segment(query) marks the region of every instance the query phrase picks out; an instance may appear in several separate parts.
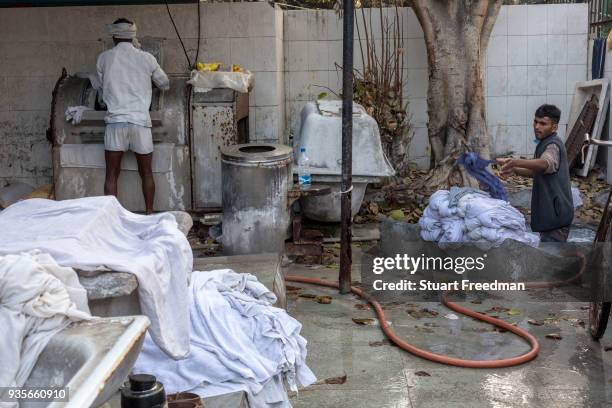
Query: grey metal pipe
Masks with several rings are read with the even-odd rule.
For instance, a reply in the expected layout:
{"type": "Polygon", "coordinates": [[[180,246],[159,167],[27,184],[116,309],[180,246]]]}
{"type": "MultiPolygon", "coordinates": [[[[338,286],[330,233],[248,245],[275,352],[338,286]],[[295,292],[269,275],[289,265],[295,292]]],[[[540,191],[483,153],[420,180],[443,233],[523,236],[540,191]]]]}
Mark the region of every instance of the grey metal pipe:
{"type": "Polygon", "coordinates": [[[342,95],[343,99],[342,112],[342,175],[341,190],[342,194],[341,201],[341,238],[339,284],[340,293],[350,293],[352,256],[351,245],[351,215],[352,165],[352,123],[353,101],[353,52],[354,30],[354,7],[353,0],[344,0],[343,5],[343,88],[342,95]]]}

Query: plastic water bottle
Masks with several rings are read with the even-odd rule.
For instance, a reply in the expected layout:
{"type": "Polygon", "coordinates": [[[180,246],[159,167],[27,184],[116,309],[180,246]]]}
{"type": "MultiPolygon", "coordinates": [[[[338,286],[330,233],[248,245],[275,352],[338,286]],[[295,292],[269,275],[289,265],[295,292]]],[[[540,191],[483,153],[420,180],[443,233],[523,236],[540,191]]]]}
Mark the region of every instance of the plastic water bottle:
{"type": "Polygon", "coordinates": [[[300,150],[300,156],[298,162],[298,182],[300,187],[309,187],[311,184],[311,178],[309,158],[306,154],[306,150],[303,146],[300,150]]]}

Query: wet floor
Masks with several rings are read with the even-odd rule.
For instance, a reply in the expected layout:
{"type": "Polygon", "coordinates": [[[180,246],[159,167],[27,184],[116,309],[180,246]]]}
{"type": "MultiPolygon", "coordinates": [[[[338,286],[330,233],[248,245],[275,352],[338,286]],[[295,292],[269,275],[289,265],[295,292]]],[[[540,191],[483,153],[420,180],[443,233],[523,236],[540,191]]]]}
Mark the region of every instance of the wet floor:
{"type": "MultiPolygon", "coordinates": [[[[541,348],[537,359],[520,366],[500,369],[472,369],[447,366],[423,360],[389,344],[377,325],[355,323],[353,319],[375,318],[373,312],[358,305],[364,303],[352,295],[339,295],[333,290],[309,285],[289,283],[304,289],[288,293],[288,311],[303,324],[302,334],[308,341],[308,364],[318,377],[318,383],[302,390],[290,400],[295,407],[377,407],[595,407],[612,406],[612,328],[600,342],[592,341],[588,331],[587,303],[553,303],[532,302],[529,295],[508,297],[486,298],[480,304],[460,303],[475,310],[487,312],[526,329],[538,339],[541,348]],[[329,294],[333,299],[332,304],[319,304],[311,298],[298,296],[302,294],[329,294]],[[552,334],[558,339],[545,337],[552,334]]],[[[491,326],[452,312],[439,303],[432,302],[410,305],[400,304],[388,305],[385,311],[388,320],[397,334],[414,345],[437,353],[469,359],[498,359],[516,356],[529,351],[528,343],[511,333],[494,330],[491,326]],[[420,313],[426,307],[430,312],[420,313]]],[[[315,267],[293,264],[286,268],[287,273],[337,280],[337,268],[315,267]]],[[[359,277],[359,265],[355,264],[353,276],[356,281],[359,277]]],[[[353,259],[358,260],[359,254],[354,252],[353,259]]]]}

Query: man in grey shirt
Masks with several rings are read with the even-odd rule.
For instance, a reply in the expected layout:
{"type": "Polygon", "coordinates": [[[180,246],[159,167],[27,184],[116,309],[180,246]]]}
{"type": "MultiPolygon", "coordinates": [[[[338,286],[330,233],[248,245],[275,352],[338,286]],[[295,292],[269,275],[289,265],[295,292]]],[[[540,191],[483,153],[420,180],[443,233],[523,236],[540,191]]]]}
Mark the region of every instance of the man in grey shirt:
{"type": "Polygon", "coordinates": [[[499,158],[498,162],[502,164],[501,176],[514,174],[534,178],[532,193],[531,208],[531,227],[533,231],[540,232],[542,242],[566,242],[574,213],[568,162],[564,144],[556,133],[561,113],[557,106],[544,104],[536,110],[533,126],[537,144],[534,159],[499,158]]]}

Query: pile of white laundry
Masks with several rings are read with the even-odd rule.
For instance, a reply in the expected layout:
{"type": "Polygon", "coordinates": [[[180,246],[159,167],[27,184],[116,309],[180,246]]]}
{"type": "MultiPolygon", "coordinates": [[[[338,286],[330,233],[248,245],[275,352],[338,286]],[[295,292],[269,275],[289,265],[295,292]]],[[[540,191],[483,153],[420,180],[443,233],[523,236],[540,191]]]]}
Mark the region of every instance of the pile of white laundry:
{"type": "Polygon", "coordinates": [[[152,373],[163,383],[167,392],[191,391],[205,397],[241,390],[247,393],[250,408],[280,408],[291,407],[282,382],[287,383],[291,390],[297,391],[297,386],[308,386],[317,380],[305,363],[306,353],[306,340],[300,336],[301,324],[282,309],[271,306],[277,301],[275,296],[251,274],[240,274],[228,269],[205,272],[193,272],[190,288],[191,301],[191,352],[187,358],[176,361],[168,358],[148,336],[134,368],[135,373],[152,373]]]}
{"type": "MultiPolygon", "coordinates": [[[[80,284],[74,269],[59,266],[50,255],[33,252],[28,254],[0,256],[0,323],[3,333],[0,337],[0,360],[2,364],[0,371],[0,384],[5,387],[22,387],[28,378],[40,354],[44,349],[53,335],[65,328],[73,321],[88,320],[92,318],[89,313],[86,293],[80,284]]],[[[0,407],[18,407],[17,403],[0,402],[0,407]]]]}
{"type": "Polygon", "coordinates": [[[178,228],[174,215],[164,213],[147,216],[132,213],[122,207],[114,196],[101,196],[59,201],[40,199],[31,199],[18,202],[0,212],[0,255],[17,254],[34,250],[39,250],[52,256],[59,265],[94,273],[100,270],[134,273],[139,283],[138,290],[141,310],[151,321],[150,331],[155,342],[172,358],[181,358],[189,355],[189,317],[188,286],[189,276],[193,266],[193,256],[188,240],[178,228]]]}
{"type": "Polygon", "coordinates": [[[436,241],[441,248],[451,247],[463,243],[473,243],[484,250],[499,246],[507,239],[513,239],[535,247],[539,245],[539,235],[527,231],[523,215],[506,201],[491,198],[488,194],[479,190],[468,188],[451,187],[451,190],[439,190],[430,197],[429,205],[425,209],[423,215],[419,221],[422,239],[429,241],[436,241]]]}

